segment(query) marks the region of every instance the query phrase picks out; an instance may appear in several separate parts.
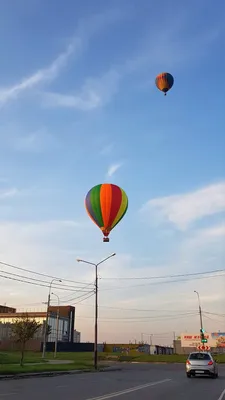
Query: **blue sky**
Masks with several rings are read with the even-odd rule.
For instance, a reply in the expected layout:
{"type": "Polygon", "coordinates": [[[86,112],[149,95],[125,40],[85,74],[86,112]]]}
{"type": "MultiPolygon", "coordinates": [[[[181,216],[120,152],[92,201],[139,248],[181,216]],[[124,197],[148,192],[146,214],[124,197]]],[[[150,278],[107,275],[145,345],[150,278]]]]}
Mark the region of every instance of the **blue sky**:
{"type": "MultiPolygon", "coordinates": [[[[140,332],[149,330],[159,332],[168,329],[168,321],[164,321],[160,310],[167,309],[176,315],[177,305],[185,311],[196,309],[196,299],[192,291],[200,290],[206,311],[220,312],[224,299],[224,277],[142,287],[119,289],[115,286],[131,285],[126,282],[106,278],[154,276],[212,270],[224,268],[225,210],[225,136],[223,79],[225,59],[222,49],[225,34],[223,19],[225,4],[216,9],[212,1],[182,3],[174,0],[173,7],[167,2],[136,0],[112,1],[67,1],[21,0],[16,2],[3,0],[0,6],[0,33],[1,63],[0,86],[1,139],[0,158],[0,216],[1,260],[35,270],[77,280],[93,280],[93,273],[87,265],[76,264],[76,258],[81,257],[95,261],[115,251],[118,255],[101,268],[101,303],[107,307],[146,308],[146,302],[158,310],[159,321],[139,323],[140,312],[132,324],[121,325],[122,332],[118,332],[116,322],[111,321],[112,328],[107,332],[105,317],[120,318],[119,311],[102,311],[101,340],[125,341],[140,336],[140,332]],[[92,186],[104,182],[116,183],[125,190],[129,198],[129,209],[123,220],[111,234],[110,244],[103,244],[101,234],[88,218],[84,208],[84,197],[92,186]],[[174,86],[165,98],[154,85],[155,75],[163,71],[171,72],[175,79],[174,86]]],[[[45,290],[3,280],[4,288],[0,296],[0,302],[21,306],[29,304],[31,294],[40,306],[46,295],[45,290]]],[[[91,340],[92,314],[92,298],[78,306],[77,329],[83,330],[83,338],[91,340]]],[[[196,330],[198,326],[197,315],[189,319],[170,320],[170,331],[196,330]]],[[[209,330],[225,329],[218,317],[216,321],[207,320],[209,330]]],[[[135,316],[128,309],[126,315],[135,316]]]]}

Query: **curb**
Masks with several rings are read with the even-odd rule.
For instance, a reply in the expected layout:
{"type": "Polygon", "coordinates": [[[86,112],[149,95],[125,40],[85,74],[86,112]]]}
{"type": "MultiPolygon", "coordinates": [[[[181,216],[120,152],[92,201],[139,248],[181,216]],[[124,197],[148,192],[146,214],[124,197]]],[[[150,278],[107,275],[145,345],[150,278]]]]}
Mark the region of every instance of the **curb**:
{"type": "Polygon", "coordinates": [[[67,375],[73,375],[86,373],[90,373],[107,372],[119,371],[122,369],[118,367],[104,367],[106,368],[102,368],[97,371],[91,369],[83,370],[78,370],[58,371],[48,371],[44,372],[28,373],[5,375],[0,375],[0,381],[3,380],[14,380],[25,379],[34,378],[49,377],[53,377],[67,375]]]}

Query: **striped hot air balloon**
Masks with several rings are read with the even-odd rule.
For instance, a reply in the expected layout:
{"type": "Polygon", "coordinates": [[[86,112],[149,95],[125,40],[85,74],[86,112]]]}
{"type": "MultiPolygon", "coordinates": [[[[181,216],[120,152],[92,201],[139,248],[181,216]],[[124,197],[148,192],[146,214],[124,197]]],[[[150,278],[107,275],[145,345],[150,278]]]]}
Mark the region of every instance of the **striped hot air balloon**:
{"type": "Polygon", "coordinates": [[[109,242],[108,236],[113,228],[119,223],[125,214],[127,210],[128,206],[128,198],[124,190],[117,186],[117,185],[105,183],[94,186],[87,194],[85,200],[85,204],[86,210],[89,216],[92,220],[101,230],[104,236],[103,241],[105,242],[109,242]]]}
{"type": "Polygon", "coordinates": [[[165,93],[163,94],[165,95],[171,89],[174,83],[174,79],[172,75],[169,73],[165,72],[158,74],[155,80],[156,85],[159,90],[165,93]]]}

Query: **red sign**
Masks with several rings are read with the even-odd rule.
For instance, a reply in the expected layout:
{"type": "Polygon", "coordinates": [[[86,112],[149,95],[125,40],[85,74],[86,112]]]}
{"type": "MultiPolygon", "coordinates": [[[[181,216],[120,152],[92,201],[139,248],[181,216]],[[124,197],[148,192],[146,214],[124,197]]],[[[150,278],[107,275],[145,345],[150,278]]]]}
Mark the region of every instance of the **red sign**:
{"type": "Polygon", "coordinates": [[[210,350],[210,346],[206,345],[201,345],[197,346],[197,349],[203,351],[209,351],[210,350]]]}

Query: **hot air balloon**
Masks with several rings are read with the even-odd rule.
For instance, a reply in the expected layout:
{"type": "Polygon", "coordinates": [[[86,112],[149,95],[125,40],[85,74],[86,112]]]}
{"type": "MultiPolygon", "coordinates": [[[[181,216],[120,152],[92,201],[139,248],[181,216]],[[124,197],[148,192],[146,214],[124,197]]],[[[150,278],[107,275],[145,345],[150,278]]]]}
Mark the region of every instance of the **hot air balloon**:
{"type": "Polygon", "coordinates": [[[124,190],[117,186],[117,185],[105,183],[94,186],[87,194],[85,200],[85,204],[86,210],[89,216],[92,220],[101,230],[104,236],[103,238],[103,242],[109,242],[108,236],[113,228],[119,223],[124,216],[127,210],[128,206],[128,198],[124,190]]]}
{"type": "Polygon", "coordinates": [[[174,83],[174,79],[172,75],[169,73],[165,72],[158,74],[155,80],[155,83],[157,87],[160,91],[164,92],[164,95],[171,89],[174,83]]]}

